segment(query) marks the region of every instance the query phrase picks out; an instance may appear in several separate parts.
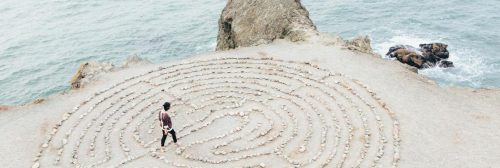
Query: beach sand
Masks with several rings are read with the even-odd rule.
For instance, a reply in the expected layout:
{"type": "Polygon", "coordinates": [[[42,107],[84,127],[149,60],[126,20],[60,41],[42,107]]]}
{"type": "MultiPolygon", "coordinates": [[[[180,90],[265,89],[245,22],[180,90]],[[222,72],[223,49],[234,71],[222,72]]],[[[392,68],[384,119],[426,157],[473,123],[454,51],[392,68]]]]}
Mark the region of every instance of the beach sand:
{"type": "Polygon", "coordinates": [[[500,166],[500,110],[500,89],[476,89],[439,86],[425,77],[411,71],[400,63],[375,56],[351,51],[338,46],[314,42],[291,43],[284,40],[278,40],[270,44],[205,54],[178,61],[155,65],[141,65],[102,75],[94,82],[84,88],[48,97],[43,103],[27,105],[0,112],[0,149],[0,166],[5,167],[229,167],[447,167],[495,167],[500,166]],[[172,102],[171,115],[180,144],[174,146],[169,135],[165,153],[159,151],[160,132],[157,117],[164,101],[172,102]]]}

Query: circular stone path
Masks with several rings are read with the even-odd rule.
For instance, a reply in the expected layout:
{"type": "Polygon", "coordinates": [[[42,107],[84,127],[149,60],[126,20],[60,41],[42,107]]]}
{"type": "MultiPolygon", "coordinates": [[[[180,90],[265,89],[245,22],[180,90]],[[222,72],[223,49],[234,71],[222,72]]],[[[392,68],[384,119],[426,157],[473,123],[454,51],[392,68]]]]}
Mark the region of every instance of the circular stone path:
{"type": "Polygon", "coordinates": [[[141,75],[132,77],[97,93],[64,115],[61,121],[53,127],[45,141],[41,143],[40,151],[34,159],[34,167],[290,167],[398,167],[399,157],[399,124],[395,115],[375,93],[358,81],[308,63],[279,60],[268,58],[219,58],[213,59],[192,61],[160,68],[141,75]],[[173,104],[170,112],[180,145],[173,144],[169,135],[165,152],[159,151],[159,139],[161,135],[157,116],[166,100],[173,104]]]}

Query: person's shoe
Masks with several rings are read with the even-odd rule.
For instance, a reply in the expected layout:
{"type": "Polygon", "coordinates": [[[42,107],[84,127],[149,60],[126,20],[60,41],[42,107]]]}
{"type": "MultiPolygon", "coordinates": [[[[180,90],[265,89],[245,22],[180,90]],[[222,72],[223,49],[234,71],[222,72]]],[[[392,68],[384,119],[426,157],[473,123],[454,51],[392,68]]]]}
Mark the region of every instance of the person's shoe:
{"type": "Polygon", "coordinates": [[[160,152],[163,153],[165,152],[165,147],[160,147],[160,152]]]}

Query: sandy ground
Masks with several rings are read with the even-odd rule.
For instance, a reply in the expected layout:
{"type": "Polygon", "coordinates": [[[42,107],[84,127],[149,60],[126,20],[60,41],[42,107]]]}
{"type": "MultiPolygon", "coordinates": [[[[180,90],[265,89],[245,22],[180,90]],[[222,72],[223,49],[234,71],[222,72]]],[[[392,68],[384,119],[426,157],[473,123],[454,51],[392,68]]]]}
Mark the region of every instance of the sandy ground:
{"type": "Polygon", "coordinates": [[[41,104],[24,106],[0,112],[0,149],[0,167],[231,167],[431,167],[500,167],[500,91],[496,89],[443,88],[422,76],[408,70],[400,63],[331,46],[309,43],[300,44],[278,41],[272,44],[201,55],[184,60],[157,65],[139,66],[103,75],[94,83],[82,89],[50,97],[41,104]],[[162,103],[167,100],[173,103],[171,113],[180,144],[173,145],[169,136],[165,153],[158,150],[160,133],[156,119],[162,103]]]}

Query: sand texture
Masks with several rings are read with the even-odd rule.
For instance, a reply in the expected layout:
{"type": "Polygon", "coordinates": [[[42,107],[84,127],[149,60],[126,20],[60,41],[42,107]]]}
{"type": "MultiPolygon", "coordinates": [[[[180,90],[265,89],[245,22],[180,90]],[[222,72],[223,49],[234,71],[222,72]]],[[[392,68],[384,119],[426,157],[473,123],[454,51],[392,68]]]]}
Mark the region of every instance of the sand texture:
{"type": "Polygon", "coordinates": [[[50,97],[40,104],[26,105],[0,113],[1,133],[0,145],[2,149],[0,164],[4,167],[225,167],[491,167],[500,166],[499,123],[500,92],[496,90],[477,90],[462,88],[443,88],[408,70],[398,63],[332,46],[310,43],[297,44],[279,40],[272,44],[229,51],[205,54],[188,59],[159,65],[146,65],[133,67],[101,76],[97,81],[81,89],[50,97]],[[172,101],[171,114],[180,144],[175,146],[168,136],[166,152],[159,152],[159,139],[161,134],[157,117],[164,101],[172,101]]]}

